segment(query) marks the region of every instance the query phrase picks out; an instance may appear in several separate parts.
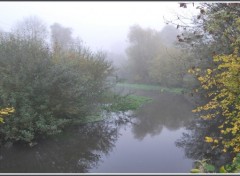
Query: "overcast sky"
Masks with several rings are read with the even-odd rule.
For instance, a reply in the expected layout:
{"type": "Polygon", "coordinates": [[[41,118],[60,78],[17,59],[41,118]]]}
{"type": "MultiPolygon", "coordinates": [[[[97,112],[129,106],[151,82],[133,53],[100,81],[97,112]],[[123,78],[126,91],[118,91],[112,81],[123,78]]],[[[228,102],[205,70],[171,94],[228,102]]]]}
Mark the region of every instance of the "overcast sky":
{"type": "Polygon", "coordinates": [[[168,19],[172,19],[176,13],[182,13],[187,14],[192,13],[190,8],[186,9],[180,8],[178,2],[168,2],[158,1],[160,2],[135,1],[129,2],[125,1],[93,1],[87,2],[89,1],[55,2],[26,2],[0,2],[0,28],[6,31],[10,30],[11,26],[18,21],[21,20],[25,17],[32,16],[36,16],[43,20],[49,26],[54,23],[57,22],[66,27],[72,27],[75,36],[79,36],[84,42],[87,45],[94,50],[117,50],[117,48],[122,49],[121,47],[127,40],[127,35],[130,25],[138,24],[142,27],[149,27],[160,31],[165,24],[164,21],[163,16],[168,19]]]}

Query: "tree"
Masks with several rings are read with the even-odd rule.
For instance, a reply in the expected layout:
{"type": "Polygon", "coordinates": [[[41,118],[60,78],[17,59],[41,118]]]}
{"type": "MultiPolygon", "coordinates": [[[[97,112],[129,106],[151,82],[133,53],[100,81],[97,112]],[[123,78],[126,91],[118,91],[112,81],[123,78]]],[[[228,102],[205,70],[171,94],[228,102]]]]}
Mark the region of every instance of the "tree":
{"type": "Polygon", "coordinates": [[[175,46],[170,46],[163,48],[159,49],[159,53],[157,55],[151,62],[149,73],[151,77],[151,79],[160,84],[166,87],[180,87],[184,85],[184,78],[187,73],[187,68],[192,64],[191,59],[191,53],[186,52],[182,52],[180,49],[175,46]]]}
{"type": "Polygon", "coordinates": [[[73,42],[72,33],[72,29],[70,28],[64,27],[58,23],[54,23],[50,28],[51,28],[51,41],[54,52],[61,51],[63,51],[69,48],[69,45],[73,42]]]}
{"type": "MultiPolygon", "coordinates": [[[[196,67],[192,67],[189,72],[194,74],[202,86],[194,91],[200,93],[206,98],[201,103],[194,111],[195,112],[200,113],[201,117],[210,124],[214,124],[218,127],[216,133],[209,136],[205,136],[205,142],[212,144],[212,148],[219,148],[223,152],[236,155],[240,150],[239,121],[240,117],[239,110],[239,98],[240,94],[239,89],[239,72],[240,64],[239,53],[240,29],[240,17],[239,4],[229,3],[204,3],[199,6],[200,13],[195,21],[196,25],[192,27],[189,33],[194,32],[190,41],[190,47],[197,57],[206,61],[204,65],[200,62],[196,67]],[[204,53],[200,52],[203,48],[206,52],[204,53]]],[[[183,43],[187,43],[186,40],[183,39],[183,43]]]]}
{"type": "MultiPolygon", "coordinates": [[[[0,83],[0,109],[7,107],[12,107],[16,110],[6,118],[4,118],[4,124],[1,124],[0,133],[2,140],[21,141],[31,142],[39,137],[59,133],[68,124],[98,112],[101,105],[101,99],[106,93],[109,87],[108,83],[106,79],[113,71],[111,63],[107,62],[103,53],[93,53],[80,44],[69,47],[66,51],[59,51],[64,55],[54,55],[54,51],[49,50],[50,47],[43,37],[45,29],[41,31],[35,28],[37,25],[30,28],[28,18],[26,22],[23,21],[20,29],[15,27],[17,33],[13,32],[0,36],[0,72],[1,76],[0,83]],[[24,33],[25,29],[29,29],[28,33],[24,33]]],[[[39,24],[37,19],[37,23],[32,20],[30,24],[39,24]]]]}
{"type": "Polygon", "coordinates": [[[29,40],[37,42],[45,42],[46,38],[47,38],[48,34],[47,28],[45,24],[42,20],[35,16],[31,16],[29,17],[24,19],[16,24],[12,29],[12,33],[14,33],[18,38],[29,40]]]}
{"type": "Polygon", "coordinates": [[[158,51],[158,48],[162,46],[161,42],[161,38],[158,32],[154,30],[150,29],[142,29],[140,26],[136,25],[130,28],[130,31],[128,35],[128,40],[129,38],[130,45],[127,49],[127,54],[129,58],[129,66],[132,73],[133,79],[135,81],[137,81],[150,82],[149,71],[149,66],[151,61],[156,55],[158,51]]]}
{"type": "Polygon", "coordinates": [[[240,152],[240,135],[239,131],[240,117],[240,103],[239,99],[240,95],[240,86],[239,82],[240,70],[240,57],[238,57],[238,49],[236,49],[234,53],[230,55],[218,55],[214,57],[214,62],[218,62],[218,67],[214,69],[207,69],[204,76],[197,77],[203,89],[207,90],[208,94],[207,95],[210,100],[204,105],[197,108],[194,112],[205,112],[201,117],[207,120],[215,118],[219,118],[220,123],[219,126],[219,130],[222,134],[218,137],[206,137],[206,142],[215,143],[220,143],[224,146],[223,151],[224,153],[228,150],[236,153],[240,152]]]}
{"type": "Polygon", "coordinates": [[[177,34],[177,31],[171,26],[164,27],[162,31],[158,31],[151,29],[143,29],[139,26],[134,26],[130,28],[129,37],[130,46],[127,48],[127,52],[129,61],[129,69],[133,76],[133,80],[135,81],[151,83],[160,84],[164,86],[182,86],[183,82],[183,78],[186,73],[186,69],[191,63],[189,59],[190,52],[183,52],[176,46],[174,42],[174,38],[166,38],[168,36],[177,34]]]}

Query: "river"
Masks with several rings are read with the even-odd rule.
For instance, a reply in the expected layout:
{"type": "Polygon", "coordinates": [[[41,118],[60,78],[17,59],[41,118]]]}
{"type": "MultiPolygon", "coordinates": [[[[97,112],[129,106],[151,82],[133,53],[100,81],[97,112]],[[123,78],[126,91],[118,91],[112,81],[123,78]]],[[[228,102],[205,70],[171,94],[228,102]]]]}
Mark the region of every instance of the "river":
{"type": "MultiPolygon", "coordinates": [[[[120,123],[120,118],[115,118],[116,120],[110,120],[72,127],[67,129],[61,134],[48,138],[39,140],[38,145],[31,147],[21,144],[17,144],[12,146],[6,145],[0,149],[0,173],[58,173],[123,173],[189,173],[193,165],[193,160],[187,158],[183,149],[176,146],[175,142],[181,137],[182,133],[186,131],[185,124],[193,118],[192,110],[194,106],[181,94],[146,92],[138,94],[152,97],[153,101],[144,105],[132,115],[131,122],[125,123],[120,123]]],[[[121,115],[113,114],[116,117],[121,115]]]]}

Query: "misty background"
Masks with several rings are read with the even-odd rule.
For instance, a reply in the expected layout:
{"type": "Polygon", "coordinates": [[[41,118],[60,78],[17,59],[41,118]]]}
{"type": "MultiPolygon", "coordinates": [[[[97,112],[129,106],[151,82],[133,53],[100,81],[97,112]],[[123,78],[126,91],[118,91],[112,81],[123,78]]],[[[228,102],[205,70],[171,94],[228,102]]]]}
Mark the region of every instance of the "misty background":
{"type": "Polygon", "coordinates": [[[148,2],[46,2],[0,2],[0,151],[0,170],[10,172],[26,171],[31,172],[88,172],[127,171],[120,167],[127,163],[130,171],[166,172],[188,172],[194,167],[190,172],[237,172],[240,165],[239,130],[240,119],[239,114],[239,65],[240,17],[240,3],[148,2]],[[91,170],[102,160],[106,161],[107,169],[91,170]],[[183,161],[183,155],[192,160],[183,161]],[[129,151],[133,151],[135,157],[130,156],[129,151]],[[115,156],[127,156],[122,160],[115,156]],[[140,160],[146,162],[138,166],[140,160]],[[124,145],[118,145],[122,139],[124,145]],[[114,160],[117,167],[112,167],[114,160]],[[69,137],[65,132],[69,129],[69,137]],[[60,135],[59,141],[55,135],[60,135]],[[200,163],[193,163],[195,159],[200,163]],[[122,151],[117,149],[128,149],[122,151]],[[121,133],[122,128],[125,132],[121,133]]]}
{"type": "Polygon", "coordinates": [[[71,28],[73,36],[77,36],[80,37],[84,44],[90,47],[92,51],[102,50],[119,55],[125,54],[125,49],[128,44],[127,39],[127,35],[129,31],[129,27],[133,25],[139,25],[144,28],[151,28],[159,31],[162,30],[165,25],[164,18],[169,19],[177,19],[176,14],[182,14],[185,16],[191,16],[196,9],[189,7],[187,11],[185,9],[179,8],[179,2],[0,2],[0,16],[2,17],[0,21],[0,29],[9,32],[14,24],[30,16],[36,16],[45,22],[48,27],[55,23],[58,23],[65,27],[71,28]]]}

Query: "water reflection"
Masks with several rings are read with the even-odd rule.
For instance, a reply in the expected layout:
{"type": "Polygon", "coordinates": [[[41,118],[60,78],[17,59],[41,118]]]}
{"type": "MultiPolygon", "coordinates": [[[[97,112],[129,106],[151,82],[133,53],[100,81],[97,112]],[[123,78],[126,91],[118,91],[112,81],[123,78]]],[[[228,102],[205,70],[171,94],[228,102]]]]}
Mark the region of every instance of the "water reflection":
{"type": "Polygon", "coordinates": [[[20,172],[18,173],[25,172],[38,172],[36,173],[45,172],[77,172],[81,173],[86,172],[93,167],[96,167],[99,162],[101,158],[101,154],[108,154],[112,149],[118,136],[117,129],[110,124],[102,123],[97,123],[93,124],[90,124],[77,128],[66,130],[63,134],[48,140],[40,141],[40,143],[32,148],[27,147],[22,145],[15,145],[10,148],[3,147],[0,151],[1,158],[0,163],[0,169],[1,173],[6,172],[13,172],[11,173],[20,172]]]}
{"type": "Polygon", "coordinates": [[[145,92],[143,96],[148,96],[153,98],[153,102],[146,105],[137,112],[132,120],[133,124],[125,125],[130,119],[124,114],[119,114],[109,122],[90,123],[86,125],[69,129],[63,132],[61,135],[39,141],[39,144],[31,148],[21,145],[15,145],[9,148],[3,146],[0,150],[0,173],[8,172],[15,173],[40,173],[42,172],[49,173],[53,172],[58,173],[72,173],[101,172],[105,173],[109,172],[118,173],[131,172],[135,173],[140,172],[188,172],[192,167],[192,160],[186,159],[182,151],[176,147],[174,142],[179,138],[181,134],[185,129],[181,128],[187,120],[193,117],[191,111],[192,105],[181,95],[163,93],[159,95],[155,92],[145,92]]]}
{"type": "Polygon", "coordinates": [[[210,121],[201,119],[197,117],[195,119],[188,123],[187,127],[187,131],[183,133],[182,137],[177,141],[176,140],[176,145],[179,147],[184,149],[185,153],[186,156],[190,159],[197,160],[208,159],[213,162],[214,165],[218,168],[219,168],[232,160],[232,156],[222,152],[222,146],[217,146],[219,147],[214,148],[208,143],[204,142],[205,136],[215,136],[215,137],[219,136],[218,130],[217,129],[219,125],[217,122],[219,120],[217,119],[210,121]]]}
{"type": "Polygon", "coordinates": [[[133,130],[132,130],[136,138],[142,140],[145,136],[149,134],[149,135],[154,136],[160,134],[163,128],[164,127],[165,127],[169,130],[175,131],[176,130],[184,126],[184,125],[189,119],[193,117],[193,115],[191,111],[192,107],[191,103],[186,100],[183,95],[164,93],[160,94],[160,95],[155,93],[155,94],[150,95],[146,95],[153,98],[153,102],[147,104],[136,113],[136,125],[133,126],[133,130]]]}

